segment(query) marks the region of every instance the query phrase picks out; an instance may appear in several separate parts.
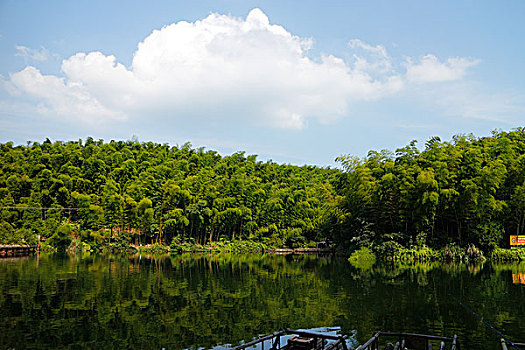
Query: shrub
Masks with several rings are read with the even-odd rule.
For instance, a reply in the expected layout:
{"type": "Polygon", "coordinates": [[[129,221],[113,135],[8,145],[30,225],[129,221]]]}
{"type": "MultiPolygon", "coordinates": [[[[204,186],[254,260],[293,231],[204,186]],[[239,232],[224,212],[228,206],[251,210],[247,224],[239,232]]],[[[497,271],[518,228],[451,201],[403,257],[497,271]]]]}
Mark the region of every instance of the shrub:
{"type": "Polygon", "coordinates": [[[140,251],[144,252],[153,253],[166,253],[170,251],[170,247],[163,245],[159,243],[156,243],[148,246],[144,246],[140,247],[140,251]]]}
{"type": "Polygon", "coordinates": [[[482,250],[476,247],[472,244],[467,247],[466,252],[466,261],[482,261],[486,260],[485,258],[482,250]]]}
{"type": "Polygon", "coordinates": [[[46,244],[58,249],[59,250],[66,250],[69,246],[72,239],[71,235],[72,231],[72,227],[69,224],[65,223],[58,226],[54,234],[46,240],[46,244]]]}
{"type": "Polygon", "coordinates": [[[499,261],[516,261],[525,260],[525,248],[513,248],[509,249],[497,248],[492,251],[490,256],[492,260],[499,261]]]}
{"type": "Polygon", "coordinates": [[[395,241],[391,240],[392,241],[386,241],[376,246],[374,250],[377,255],[384,259],[393,259],[398,255],[399,251],[403,249],[403,246],[399,243],[395,241]]]}
{"type": "Polygon", "coordinates": [[[47,253],[57,252],[57,248],[54,247],[48,244],[44,243],[43,242],[40,246],[40,252],[47,253]]]}
{"type": "Polygon", "coordinates": [[[72,239],[72,240],[67,250],[67,251],[72,252],[92,252],[93,250],[91,246],[87,243],[82,241],[79,239],[72,239]]]}
{"type": "Polygon", "coordinates": [[[193,251],[197,249],[194,238],[183,237],[179,235],[173,238],[169,248],[171,252],[184,252],[193,251]]]}
{"type": "Polygon", "coordinates": [[[476,233],[479,238],[479,242],[483,249],[488,250],[492,250],[498,247],[498,246],[501,241],[505,231],[503,227],[500,223],[494,222],[489,223],[481,224],[476,227],[476,233]]]}
{"type": "Polygon", "coordinates": [[[453,243],[448,245],[439,252],[440,258],[446,261],[466,261],[464,262],[482,261],[486,260],[484,256],[483,251],[475,246],[476,245],[471,244],[466,248],[462,248],[453,243]]]}
{"type": "Polygon", "coordinates": [[[455,242],[444,247],[440,252],[440,256],[443,260],[448,261],[460,261],[464,259],[465,253],[463,249],[455,244],[455,242]]]}
{"type": "Polygon", "coordinates": [[[365,269],[369,269],[375,264],[376,260],[376,256],[370,248],[366,247],[362,247],[361,249],[354,251],[351,255],[348,260],[352,265],[358,268],[365,269]]]}
{"type": "Polygon", "coordinates": [[[423,247],[401,248],[397,253],[396,258],[400,260],[409,261],[430,261],[438,258],[439,254],[431,248],[425,245],[421,246],[423,247]]]}

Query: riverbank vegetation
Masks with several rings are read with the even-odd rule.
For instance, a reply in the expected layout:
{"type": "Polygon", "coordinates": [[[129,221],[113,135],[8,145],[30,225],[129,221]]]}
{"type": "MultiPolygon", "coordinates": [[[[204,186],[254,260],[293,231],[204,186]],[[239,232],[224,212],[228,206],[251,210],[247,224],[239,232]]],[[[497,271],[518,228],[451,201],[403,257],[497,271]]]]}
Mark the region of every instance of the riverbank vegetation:
{"type": "Polygon", "coordinates": [[[488,137],[477,138],[472,135],[457,135],[448,143],[435,136],[426,142],[423,150],[417,149],[415,141],[395,151],[371,151],[364,160],[349,155],[338,158],[344,170],[338,177],[338,181],[334,186],[341,200],[333,209],[325,228],[339,244],[353,250],[370,246],[379,257],[394,257],[404,254],[406,248],[420,250],[426,246],[439,249],[450,257],[457,255],[479,255],[484,251],[486,256],[500,248],[508,247],[509,235],[524,234],[525,218],[525,128],[509,132],[494,132],[488,137]]]}
{"type": "Polygon", "coordinates": [[[510,234],[525,234],[525,128],[509,132],[494,132],[491,136],[478,138],[472,135],[457,135],[448,143],[435,136],[418,149],[415,141],[395,151],[370,151],[363,160],[350,155],[337,158],[342,170],[309,166],[297,166],[258,161],[256,156],[240,152],[227,156],[202,148],[194,149],[189,143],[179,146],[147,142],[94,140],[29,142],[25,145],[0,144],[0,243],[36,243],[38,239],[50,249],[85,248],[84,244],[93,250],[119,250],[155,244],[178,250],[200,247],[207,249],[254,250],[272,247],[313,247],[317,241],[333,241],[344,254],[366,247],[380,259],[421,260],[493,257],[498,259],[523,258],[523,254],[505,250],[510,234]]]}
{"type": "Polygon", "coordinates": [[[226,241],[237,242],[252,241],[271,246],[299,247],[323,238],[320,226],[329,205],[334,205],[336,198],[332,184],[340,171],[309,166],[302,167],[258,161],[256,155],[246,156],[241,152],[223,157],[213,151],[192,148],[190,144],[173,146],[133,141],[97,141],[90,138],[84,141],[30,143],[23,146],[15,146],[10,142],[0,145],[0,201],[1,205],[0,242],[19,242],[36,243],[37,236],[48,245],[61,249],[67,248],[73,240],[81,240],[95,249],[127,247],[131,244],[139,246],[155,243],[167,245],[178,244],[177,240],[199,245],[219,245],[226,241]]]}

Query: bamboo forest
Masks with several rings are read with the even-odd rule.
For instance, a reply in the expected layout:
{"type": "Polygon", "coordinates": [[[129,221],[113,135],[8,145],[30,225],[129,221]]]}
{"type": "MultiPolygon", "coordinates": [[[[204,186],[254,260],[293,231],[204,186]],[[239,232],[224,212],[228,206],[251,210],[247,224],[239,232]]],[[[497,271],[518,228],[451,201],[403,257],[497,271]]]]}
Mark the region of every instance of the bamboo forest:
{"type": "Polygon", "coordinates": [[[494,131],[491,136],[457,135],[447,142],[433,136],[419,148],[415,141],[394,151],[370,151],[364,159],[345,154],[337,158],[340,169],[289,165],[257,160],[257,156],[240,152],[225,156],[203,148],[194,149],[189,143],[179,146],[147,142],[94,140],[29,142],[25,145],[1,144],[0,193],[1,214],[0,244],[21,243],[34,244],[39,240],[44,248],[63,250],[69,247],[118,250],[134,245],[156,244],[165,246],[189,244],[220,248],[224,242],[249,242],[246,247],[309,247],[320,241],[333,242],[339,249],[348,253],[360,248],[369,248],[382,257],[393,255],[404,249],[435,250],[446,248],[449,255],[462,248],[486,255],[508,246],[509,236],[523,234],[525,223],[525,128],[508,132],[494,131]]]}
{"type": "Polygon", "coordinates": [[[494,330],[520,341],[525,332],[523,295],[525,290],[525,249],[509,245],[510,236],[525,234],[525,128],[508,132],[494,131],[491,136],[458,135],[446,142],[435,136],[420,146],[415,141],[394,151],[371,151],[363,158],[341,154],[336,168],[279,164],[239,152],[227,156],[188,144],[173,146],[149,142],[92,140],[29,142],[23,145],[0,144],[0,245],[38,246],[39,251],[26,257],[0,257],[0,348],[120,348],[227,349],[281,329],[337,330],[347,335],[348,348],[358,347],[379,330],[430,333],[436,336],[457,336],[464,349],[494,349],[501,340],[494,330]],[[316,254],[298,254],[290,249],[315,250],[316,254]],[[316,250],[321,244],[331,252],[325,255],[316,250]],[[288,250],[286,255],[276,254],[275,250],[288,250]]]}
{"type": "Polygon", "coordinates": [[[0,350],[37,349],[273,350],[525,350],[525,10],[525,0],[491,1],[239,1],[142,1],[104,0],[76,1],[0,0],[0,350]]]}

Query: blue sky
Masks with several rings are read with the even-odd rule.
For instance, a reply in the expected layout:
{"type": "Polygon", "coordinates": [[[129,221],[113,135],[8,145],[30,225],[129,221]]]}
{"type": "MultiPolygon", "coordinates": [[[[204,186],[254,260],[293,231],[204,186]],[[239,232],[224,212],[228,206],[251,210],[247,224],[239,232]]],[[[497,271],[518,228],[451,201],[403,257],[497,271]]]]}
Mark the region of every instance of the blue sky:
{"type": "Polygon", "coordinates": [[[296,164],[334,165],[334,158],[342,154],[365,156],[368,150],[397,149],[416,139],[421,145],[433,135],[448,141],[455,134],[471,132],[478,136],[489,135],[493,129],[509,130],[525,125],[525,20],[525,1],[301,1],[103,1],[21,1],[1,0],[0,8],[0,142],[43,141],[47,136],[53,140],[74,140],[90,136],[107,140],[130,139],[135,135],[142,141],[176,144],[190,143],[228,154],[240,150],[259,155],[259,159],[296,164]]]}

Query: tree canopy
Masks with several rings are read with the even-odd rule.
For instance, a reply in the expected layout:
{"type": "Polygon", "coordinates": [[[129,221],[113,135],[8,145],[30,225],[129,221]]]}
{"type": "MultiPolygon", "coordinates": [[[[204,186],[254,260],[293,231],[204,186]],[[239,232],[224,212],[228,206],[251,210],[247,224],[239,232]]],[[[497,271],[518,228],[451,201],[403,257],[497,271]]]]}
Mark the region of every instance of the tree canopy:
{"type": "Polygon", "coordinates": [[[469,243],[488,249],[505,244],[509,234],[525,234],[525,127],[511,132],[493,132],[491,136],[478,138],[472,135],[457,135],[449,142],[444,142],[438,137],[429,138],[421,152],[414,141],[394,152],[384,151],[370,151],[365,159],[360,159],[350,156],[343,156],[338,159],[345,171],[338,175],[337,194],[343,198],[332,216],[331,228],[338,240],[347,244],[365,246],[373,242],[380,245],[386,242],[395,242],[406,246],[424,240],[433,246],[442,246],[452,242],[461,245],[469,243]]]}
{"type": "Polygon", "coordinates": [[[338,172],[334,169],[305,166],[280,165],[270,161],[258,161],[255,155],[246,156],[243,151],[224,157],[216,152],[202,148],[194,149],[189,143],[179,146],[133,141],[98,141],[88,138],[79,141],[31,143],[15,146],[10,142],[0,145],[0,204],[1,208],[0,229],[0,243],[34,242],[38,234],[56,245],[65,245],[69,236],[95,242],[127,237],[129,241],[139,243],[161,242],[169,244],[174,237],[188,238],[203,244],[223,239],[231,240],[248,238],[278,245],[301,245],[320,237],[320,223],[327,206],[334,202],[334,190],[331,184],[338,172]]]}
{"type": "Polygon", "coordinates": [[[343,247],[389,247],[427,244],[436,248],[455,243],[461,246],[473,244],[486,250],[505,245],[509,234],[525,234],[525,127],[510,132],[494,131],[491,136],[478,138],[472,135],[458,135],[448,142],[432,136],[420,150],[415,141],[395,151],[370,151],[364,159],[348,155],[338,157],[341,169],[288,165],[259,161],[256,156],[239,152],[223,157],[215,151],[192,147],[188,142],[180,147],[150,142],[87,140],[32,143],[26,145],[0,144],[0,243],[35,242],[38,235],[54,246],[67,246],[72,237],[96,244],[104,244],[113,240],[140,243],[162,242],[169,245],[175,238],[207,244],[221,240],[253,240],[279,246],[302,246],[317,240],[333,240],[343,247]]]}

